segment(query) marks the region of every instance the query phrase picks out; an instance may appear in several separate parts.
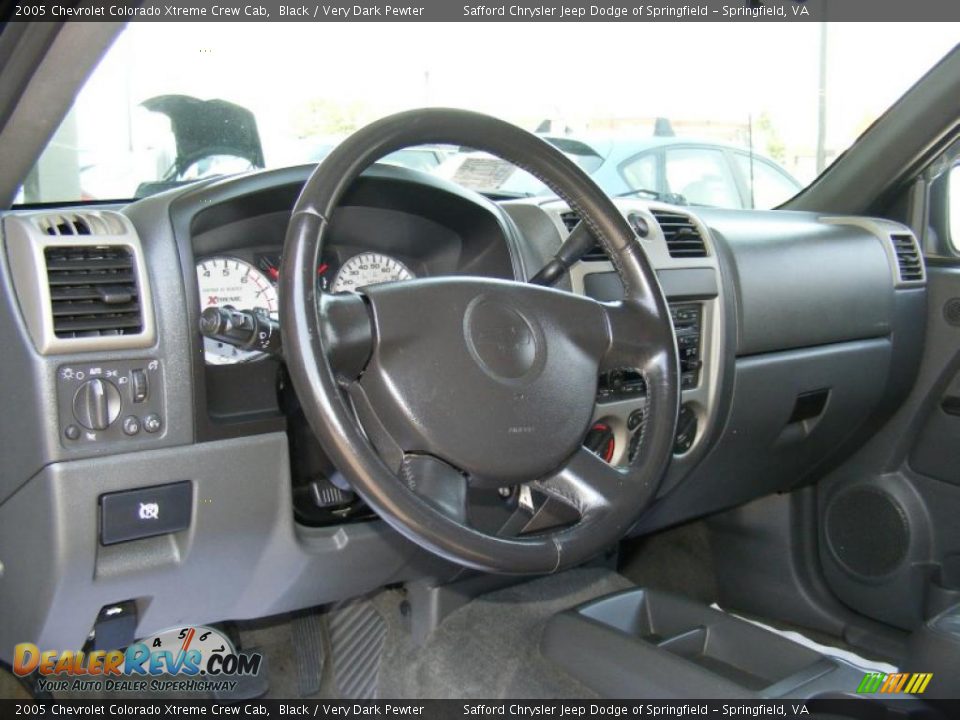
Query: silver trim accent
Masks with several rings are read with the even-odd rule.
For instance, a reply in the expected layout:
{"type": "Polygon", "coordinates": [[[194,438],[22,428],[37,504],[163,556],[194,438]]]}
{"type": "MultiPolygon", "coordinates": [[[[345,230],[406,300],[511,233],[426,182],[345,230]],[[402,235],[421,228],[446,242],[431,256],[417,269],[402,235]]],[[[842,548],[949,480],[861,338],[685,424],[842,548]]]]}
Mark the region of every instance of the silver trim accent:
{"type": "MultiPolygon", "coordinates": [[[[696,437],[688,450],[675,458],[686,457],[699,447],[704,436],[704,431],[715,412],[720,376],[720,356],[724,334],[724,314],[722,310],[723,284],[710,230],[690,208],[636,199],[615,199],[615,203],[625,217],[634,212],[647,220],[650,230],[647,237],[638,239],[642,248],[656,271],[685,268],[711,268],[716,273],[718,294],[715,298],[696,300],[674,300],[675,303],[700,305],[702,309],[700,353],[702,364],[698,386],[681,390],[681,403],[690,405],[697,417],[698,427],[696,437]],[[662,230],[652,213],[653,209],[688,216],[700,232],[707,252],[707,257],[676,258],[670,255],[662,230]]],[[[629,450],[629,434],[625,426],[630,413],[643,404],[634,398],[596,404],[592,422],[606,421],[614,431],[615,444],[614,465],[626,464],[629,450]]],[[[610,261],[583,261],[574,265],[569,272],[572,292],[585,295],[585,277],[590,274],[615,271],[610,261]]],[[[560,216],[570,209],[563,202],[551,202],[542,208],[553,220],[564,240],[569,233],[560,216]]]]}
{"type": "Polygon", "coordinates": [[[152,295],[142,247],[135,228],[127,217],[115,211],[84,211],[46,212],[7,215],[3,219],[3,236],[0,240],[6,250],[22,315],[38,352],[43,355],[147,348],[155,345],[156,329],[152,295]],[[55,335],[44,251],[49,247],[126,247],[130,252],[134,263],[142,316],[142,331],[137,334],[74,338],[60,338],[55,335]],[[71,221],[77,218],[84,220],[90,228],[90,235],[61,234],[47,235],[45,229],[62,221],[71,221]]]}

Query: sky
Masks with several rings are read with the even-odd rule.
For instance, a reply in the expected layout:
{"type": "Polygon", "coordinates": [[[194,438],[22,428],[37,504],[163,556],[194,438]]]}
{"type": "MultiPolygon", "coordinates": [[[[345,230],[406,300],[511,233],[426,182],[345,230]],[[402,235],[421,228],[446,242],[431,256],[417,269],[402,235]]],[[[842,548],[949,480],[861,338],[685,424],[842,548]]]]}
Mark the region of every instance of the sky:
{"type": "MultiPolygon", "coordinates": [[[[286,143],[309,127],[310,107],[342,108],[349,118],[361,123],[400,110],[432,104],[489,112],[532,129],[543,118],[559,119],[580,133],[599,121],[664,116],[676,121],[744,124],[765,114],[790,154],[812,153],[816,140],[820,23],[788,23],[304,23],[132,23],[101,64],[78,102],[76,116],[80,145],[113,155],[129,149],[130,125],[142,122],[131,108],[152,95],[175,93],[234,101],[255,111],[269,165],[285,157],[286,143]]],[[[827,146],[838,153],[960,40],[960,24],[870,24],[838,23],[827,25],[827,146]]]]}

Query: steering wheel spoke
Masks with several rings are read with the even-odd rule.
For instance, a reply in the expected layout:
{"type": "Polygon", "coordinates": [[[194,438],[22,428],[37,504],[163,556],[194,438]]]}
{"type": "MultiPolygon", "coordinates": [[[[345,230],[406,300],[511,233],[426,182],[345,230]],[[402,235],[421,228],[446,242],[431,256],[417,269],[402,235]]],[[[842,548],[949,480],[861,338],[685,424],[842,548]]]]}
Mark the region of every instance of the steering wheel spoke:
{"type": "Polygon", "coordinates": [[[406,454],[400,467],[400,478],[409,489],[428,504],[451,519],[462,525],[468,525],[468,485],[466,476],[451,465],[430,455],[406,454]]]}
{"type": "Polygon", "coordinates": [[[318,313],[323,341],[327,357],[338,381],[343,385],[347,385],[357,379],[366,367],[373,350],[373,329],[367,305],[363,297],[353,293],[330,294],[320,293],[318,303],[318,313]]]}
{"type": "Polygon", "coordinates": [[[609,344],[600,362],[600,371],[630,368],[642,371],[664,353],[664,342],[673,342],[672,336],[663,330],[663,323],[654,312],[642,304],[625,301],[619,301],[615,303],[602,303],[609,336],[609,344]]]}
{"type": "Polygon", "coordinates": [[[534,488],[574,508],[580,515],[583,521],[598,513],[604,513],[618,504],[628,489],[629,478],[626,473],[608,464],[595,454],[585,448],[579,448],[564,465],[552,474],[533,483],[534,488]]]}

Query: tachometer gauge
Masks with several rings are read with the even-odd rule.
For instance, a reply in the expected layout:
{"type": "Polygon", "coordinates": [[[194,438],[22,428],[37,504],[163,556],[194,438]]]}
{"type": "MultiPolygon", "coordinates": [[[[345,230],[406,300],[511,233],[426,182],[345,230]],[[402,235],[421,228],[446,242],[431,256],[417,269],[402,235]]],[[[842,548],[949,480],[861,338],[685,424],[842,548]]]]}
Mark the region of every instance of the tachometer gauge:
{"type": "Polygon", "coordinates": [[[367,252],[353,256],[342,265],[333,282],[331,292],[353,291],[366,286],[389,282],[412,279],[414,275],[402,262],[381,253],[367,252]]]}
{"type": "MultiPolygon", "coordinates": [[[[264,274],[245,261],[226,257],[216,257],[200,261],[196,266],[201,310],[213,306],[232,306],[239,310],[265,309],[275,319],[278,313],[278,300],[276,288],[264,274]]],[[[216,365],[244,362],[264,357],[262,353],[242,349],[205,337],[204,348],[206,363],[216,365]]]]}

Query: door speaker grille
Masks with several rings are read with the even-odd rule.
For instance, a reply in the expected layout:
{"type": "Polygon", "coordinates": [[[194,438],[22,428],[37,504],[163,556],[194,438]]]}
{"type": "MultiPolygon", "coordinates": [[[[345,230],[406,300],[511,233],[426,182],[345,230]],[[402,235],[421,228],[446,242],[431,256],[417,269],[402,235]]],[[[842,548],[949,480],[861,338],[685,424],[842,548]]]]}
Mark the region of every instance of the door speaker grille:
{"type": "Polygon", "coordinates": [[[825,522],[826,535],[829,548],[836,560],[853,574],[870,578],[876,578],[888,575],[898,568],[906,559],[910,540],[910,530],[906,514],[896,499],[886,492],[877,488],[860,486],[844,490],[833,498],[828,505],[825,522]]]}

